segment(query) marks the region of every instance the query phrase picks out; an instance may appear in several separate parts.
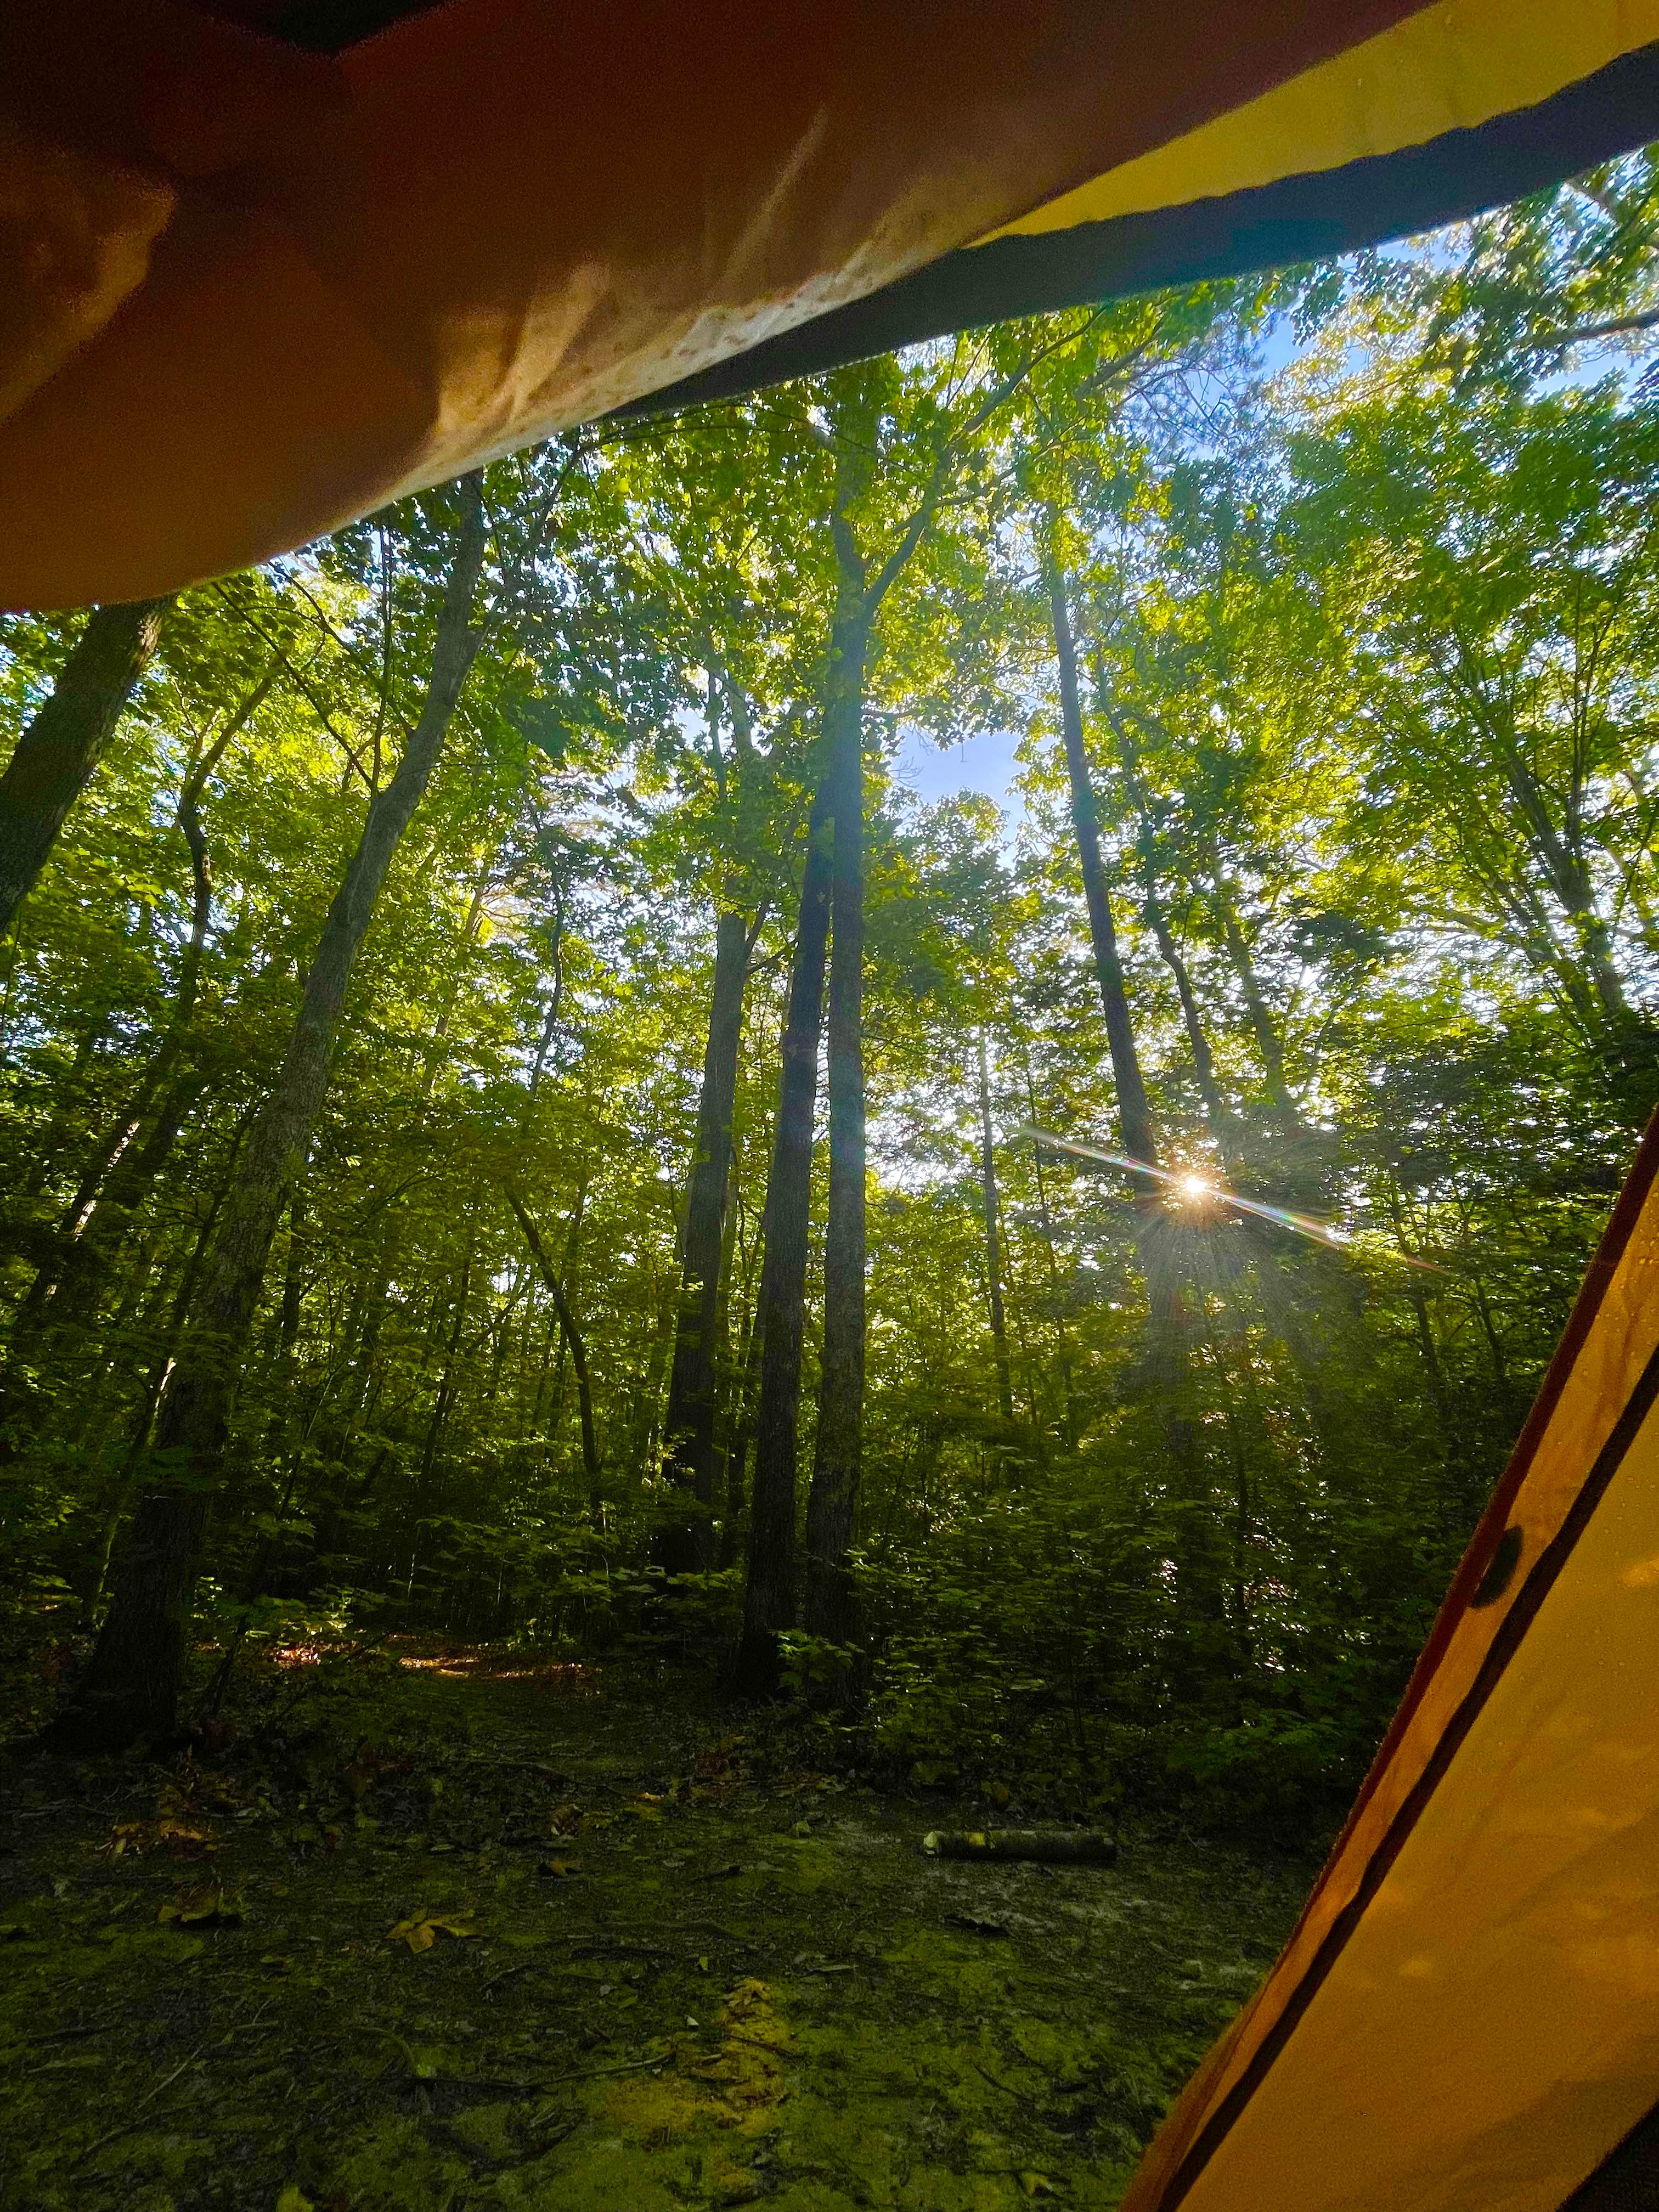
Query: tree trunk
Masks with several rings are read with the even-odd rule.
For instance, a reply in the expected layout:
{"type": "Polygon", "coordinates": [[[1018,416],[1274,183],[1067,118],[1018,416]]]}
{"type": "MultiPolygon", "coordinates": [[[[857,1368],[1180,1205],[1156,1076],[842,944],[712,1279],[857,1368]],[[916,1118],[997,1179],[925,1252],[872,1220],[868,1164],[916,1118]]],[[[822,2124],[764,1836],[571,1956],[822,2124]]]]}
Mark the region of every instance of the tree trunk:
{"type": "Polygon", "coordinates": [[[726,1456],[726,1480],[717,1565],[722,1570],[732,1567],[739,1556],[739,1534],[745,1505],[747,1462],[760,1382],[761,1333],[757,1312],[751,1310],[747,1317],[741,1363],[735,1382],[731,1437],[726,1456]]]}
{"type": "Polygon", "coordinates": [[[1050,574],[1050,605],[1060,678],[1063,734],[1072,811],[1119,1108],[1120,1134],[1125,1152],[1151,1164],[1158,1164],[1157,1142],[1135,1044],[1100,843],[1098,808],[1088,769],[1080,708],[1075,648],[1071,629],[1064,577],[1056,566],[1050,574]]]}
{"type": "MultiPolygon", "coordinates": [[[[583,1169],[567,1226],[558,1270],[560,1279],[568,1295],[575,1283],[581,1224],[588,1184],[588,1170],[583,1169]]],[[[556,1441],[564,1404],[564,1367],[568,1351],[568,1336],[556,1304],[555,1316],[558,1338],[558,1351],[553,1381],[552,1401],[548,1414],[548,1440],[556,1441]]],[[[543,1381],[538,1379],[532,1426],[539,1431],[543,1416],[543,1381]]]]}
{"type": "Polygon", "coordinates": [[[656,1547],[658,1562],[670,1577],[708,1565],[715,1453],[716,1377],[722,1237],[732,1156],[732,1122],[750,939],[744,915],[729,910],[718,918],[712,1005],[702,1082],[694,1162],[689,1184],[684,1259],[665,1432],[667,1444],[666,1475],[699,1509],[695,1516],[660,1528],[656,1547]]]}
{"type": "MultiPolygon", "coordinates": [[[[1099,842],[1098,812],[1085,749],[1075,655],[1063,575],[1056,566],[1050,571],[1050,600],[1060,686],[1063,730],[1072,805],[1119,1107],[1119,1135],[1123,1152],[1153,1166],[1160,1164],[1158,1141],[1139,1065],[1099,842]]],[[[1139,1259],[1146,1284],[1150,1314],[1150,1376],[1161,1405],[1162,1425],[1179,1492],[1189,1504],[1199,1504],[1206,1496],[1196,1424],[1184,1402],[1190,1380],[1185,1305],[1171,1225],[1158,1194],[1149,1192],[1140,1200],[1139,1259]]],[[[1192,1531],[1183,1548],[1182,1570],[1202,1616],[1212,1618],[1220,1598],[1212,1571],[1211,1530],[1192,1531]]]]}
{"type": "Polygon", "coordinates": [[[371,802],[362,835],[325,925],[283,1068],[250,1133],[241,1173],[228,1202],[205,1270],[198,1325],[185,1345],[160,1419],[151,1463],[157,1480],[136,1511],[131,1546],[113,1576],[111,1607],[88,1667],[51,1733],[59,1744],[114,1747],[173,1731],[194,1568],[213,1495],[220,1488],[235,1383],[246,1354],[271,1243],[289,1192],[302,1172],[326,1086],[330,1055],[351,974],[392,859],[429,780],[481,638],[470,622],[486,544],[481,473],[463,479],[462,515],[437,630],[427,696],[395,775],[371,802]]]}
{"type": "Polygon", "coordinates": [[[532,1218],[517,1194],[508,1186],[506,1195],[524,1231],[542,1277],[554,1301],[577,1379],[583,1465],[589,1488],[590,1510],[596,1527],[601,1525],[603,1516],[602,1468],[598,1449],[585,1341],[570,1308],[564,1285],[552,1267],[532,1218]]]}
{"type": "Polygon", "coordinates": [[[1012,1426],[1013,1417],[1012,1380],[1002,1285],[998,1196],[995,1170],[988,1057],[983,1026],[978,1031],[977,1046],[981,1148],[981,1196],[986,1241],[988,1282],[1000,1413],[1005,1425],[1012,1426]]]}
{"type": "Polygon", "coordinates": [[[153,653],[172,598],[101,606],[93,611],[58,678],[52,694],[25,727],[0,781],[0,939],[9,931],[19,907],[36,879],[71,805],[89,781],[132,691],[153,653]]]}
{"type": "Polygon", "coordinates": [[[148,1195],[203,1085],[200,1077],[177,1074],[195,1012],[211,914],[213,882],[198,803],[207,780],[227,749],[269,695],[276,672],[274,663],[229,718],[222,730],[185,775],[175,819],[188,848],[192,878],[191,921],[164,1030],[113,1129],[104,1135],[62,1223],[56,1240],[14,1317],[12,1345],[23,1343],[40,1310],[51,1299],[54,1334],[87,1313],[126,1224],[148,1195]]]}
{"type": "Polygon", "coordinates": [[[830,779],[827,772],[811,811],[787,1015],[781,1045],[780,1095],[766,1200],[766,1227],[757,1320],[761,1338],[761,1382],[756,1419],[756,1454],[743,1632],[733,1670],[733,1686],[741,1694],[768,1695],[777,1686],[777,1633],[793,1626],[798,1420],[811,1203],[811,1160],[830,898],[831,857],[830,779]]]}
{"type": "Polygon", "coordinates": [[[155,1419],[173,1370],[173,1349],[186,1322],[220,1212],[229,1194],[243,1129],[250,1115],[246,1111],[231,1149],[229,1170],[214,1192],[175,1290],[167,1322],[145,1376],[141,1407],[132,1426],[127,1451],[117,1476],[100,1537],[95,1581],[88,1602],[88,1612],[102,1604],[117,1535],[141,1474],[155,1419]]]}
{"type": "Polygon", "coordinates": [[[856,1633],[856,1593],[848,1567],[860,1477],[866,1341],[866,1107],[862,1053],[863,884],[863,708],[871,620],[864,605],[861,573],[847,574],[854,555],[843,543],[842,602],[834,633],[824,717],[834,835],[828,1053],[830,1168],[824,1274],[824,1337],[814,1464],[806,1512],[805,1627],[813,1634],[844,1646],[856,1633]]]}
{"type": "Polygon", "coordinates": [[[633,1481],[641,1484],[659,1469],[662,1434],[659,1419],[663,1407],[664,1384],[673,1341],[679,1285],[684,1262],[684,1222],[677,1229],[672,1270],[662,1278],[650,1339],[650,1346],[644,1376],[634,1397],[630,1421],[631,1440],[628,1455],[629,1472],[633,1481]]]}

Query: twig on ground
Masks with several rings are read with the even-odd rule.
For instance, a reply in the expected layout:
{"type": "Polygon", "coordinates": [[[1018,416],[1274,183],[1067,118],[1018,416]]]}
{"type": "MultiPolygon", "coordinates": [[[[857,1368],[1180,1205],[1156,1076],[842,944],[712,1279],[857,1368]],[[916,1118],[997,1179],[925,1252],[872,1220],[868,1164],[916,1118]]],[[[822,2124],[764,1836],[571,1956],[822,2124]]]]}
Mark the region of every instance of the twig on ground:
{"type": "Polygon", "coordinates": [[[548,2078],[544,2086],[549,2087],[575,2081],[659,2069],[669,2063],[669,2055],[665,2053],[654,2058],[626,2063],[580,2069],[548,2078]]]}
{"type": "Polygon", "coordinates": [[[142,2099],[129,2118],[105,2132],[82,2150],[71,2162],[71,2171],[109,2142],[143,2124],[140,2115],[196,2061],[204,2045],[199,2045],[174,2070],[142,2099]]]}
{"type": "Polygon", "coordinates": [[[1025,2094],[1017,2090],[1000,2080],[985,2068],[970,2054],[967,2054],[970,2066],[989,2084],[1018,2103],[1025,2094]]]}
{"type": "Polygon", "coordinates": [[[677,1956],[678,1953],[659,1945],[627,1939],[573,1936],[564,1940],[572,1949],[626,1952],[667,1958],[677,1956]]]}

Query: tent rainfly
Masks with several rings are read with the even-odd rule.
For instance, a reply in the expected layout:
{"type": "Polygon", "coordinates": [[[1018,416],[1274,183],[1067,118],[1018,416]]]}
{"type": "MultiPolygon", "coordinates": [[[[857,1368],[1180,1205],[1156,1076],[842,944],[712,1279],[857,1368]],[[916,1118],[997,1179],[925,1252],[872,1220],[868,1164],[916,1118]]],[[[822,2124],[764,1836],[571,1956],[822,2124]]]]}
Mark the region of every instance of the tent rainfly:
{"type": "MultiPolygon", "coordinates": [[[[1328,254],[1474,212],[1659,137],[1659,0],[0,0],[0,604],[48,607],[149,595],[277,553],[393,497],[576,422],[710,400],[994,319],[1328,254]]],[[[1125,2212],[1627,2212],[1659,2201],[1659,1131],[1650,1131],[1545,1385],[1347,1825],[1281,1959],[1178,2102],[1131,2189],[1125,2212]]]]}
{"type": "Polygon", "coordinates": [[[49,607],[149,595],[278,553],[375,506],[560,429],[623,409],[719,398],[976,323],[1340,251],[1476,211],[1659,137],[1659,0],[0,0],[0,605],[49,607]]]}
{"type": "Polygon", "coordinates": [[[1659,1116],[1650,1127],[1535,1405],[1437,1618],[1395,1722],[1288,1945],[1255,1997],[1224,2035],[1166,2120],[1126,2199],[1122,2212],[1651,2212],[1659,2203],[1659,1116]]]}

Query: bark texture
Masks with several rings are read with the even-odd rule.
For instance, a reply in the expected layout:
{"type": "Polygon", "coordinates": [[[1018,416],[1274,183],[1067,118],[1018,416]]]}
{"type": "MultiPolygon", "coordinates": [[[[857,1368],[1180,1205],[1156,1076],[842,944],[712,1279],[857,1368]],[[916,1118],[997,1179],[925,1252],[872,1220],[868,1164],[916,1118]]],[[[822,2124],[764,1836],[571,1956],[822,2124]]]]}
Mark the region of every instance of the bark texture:
{"type": "Polygon", "coordinates": [[[781,1053],[779,1103],[766,1200],[767,1225],[759,1297],[761,1366],[744,1626],[733,1673],[733,1686],[742,1694],[768,1695],[777,1685],[777,1634],[795,1624],[797,1430],[810,1220],[811,1154],[830,906],[831,849],[829,783],[825,777],[811,808],[781,1053]]]}
{"type": "Polygon", "coordinates": [[[813,1474],[807,1505],[805,1626],[814,1635],[845,1645],[856,1635],[855,1591],[847,1566],[860,1480],[866,1342],[866,1114],[862,1056],[863,864],[863,706],[870,629],[860,564],[846,532],[841,547],[842,600],[834,632],[824,733],[830,744],[833,851],[828,1054],[830,1168],[824,1274],[824,1337],[813,1474]]]}
{"type": "Polygon", "coordinates": [[[165,615],[173,601],[169,598],[106,605],[93,611],[58,679],[52,695],[26,726],[0,781],[0,939],[9,931],[19,907],[34,883],[69,811],[98,764],[117,722],[157,644],[165,615]]]}
{"type": "Polygon", "coordinates": [[[710,1018],[700,1094],[696,1153],[690,1181],[678,1318],[665,1426],[667,1453],[665,1473],[696,1510],[660,1529],[656,1547],[658,1562],[670,1577],[710,1565],[714,1475],[722,1246],[732,1143],[732,1123],[750,938],[744,915],[729,910],[719,915],[710,1018]]]}

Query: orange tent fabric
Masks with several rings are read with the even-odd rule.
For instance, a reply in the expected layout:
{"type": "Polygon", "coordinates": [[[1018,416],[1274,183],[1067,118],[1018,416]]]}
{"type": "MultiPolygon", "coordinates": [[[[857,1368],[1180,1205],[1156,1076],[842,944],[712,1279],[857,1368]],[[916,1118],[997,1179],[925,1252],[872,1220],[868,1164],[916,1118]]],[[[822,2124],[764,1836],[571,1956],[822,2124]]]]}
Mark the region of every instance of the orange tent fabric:
{"type": "Polygon", "coordinates": [[[1125,2201],[1125,2212],[1617,2212],[1659,2203],[1659,1121],[1650,1130],[1535,1407],[1464,1561],[1359,1801],[1279,1963],[1177,2103],[1125,2201]]]}
{"type": "MultiPolygon", "coordinates": [[[[1377,235],[1425,208],[1396,206],[1364,167],[1471,137],[1486,148],[1428,199],[1429,215],[1659,131],[1654,84],[1605,88],[1521,161],[1480,135],[1631,62],[1659,33],[1646,0],[1514,0],[1516,27],[1487,0],[951,0],[897,7],[862,0],[732,0],[718,9],[647,0],[454,0],[421,10],[388,0],[0,0],[0,604],[53,605],[149,593],[274,554],[391,497],[560,428],[751,360],[750,384],[918,334],[1212,266],[1216,243],[1194,209],[1222,210],[1314,164],[1314,210],[1359,191],[1338,234],[1377,235]],[[1122,227],[1151,221],[1168,250],[1125,256],[1122,227]],[[1138,184],[1137,162],[1176,149],[1172,174],[1138,184]],[[761,355],[809,330],[820,337],[776,362],[761,355]],[[1242,118],[1245,149],[1205,136],[1242,118]],[[1059,229],[1018,229],[1042,208],[1060,209],[1059,229]],[[1317,72],[1347,64],[1350,76],[1329,92],[1317,72]],[[905,291],[940,270],[943,295],[905,291]],[[1257,105],[1301,86],[1287,111],[1257,105]],[[878,303],[874,324],[836,320],[878,303]]],[[[1231,249],[1261,259],[1306,246],[1305,225],[1281,232],[1231,249]]]]}

